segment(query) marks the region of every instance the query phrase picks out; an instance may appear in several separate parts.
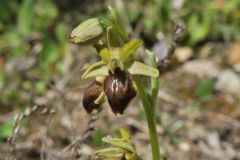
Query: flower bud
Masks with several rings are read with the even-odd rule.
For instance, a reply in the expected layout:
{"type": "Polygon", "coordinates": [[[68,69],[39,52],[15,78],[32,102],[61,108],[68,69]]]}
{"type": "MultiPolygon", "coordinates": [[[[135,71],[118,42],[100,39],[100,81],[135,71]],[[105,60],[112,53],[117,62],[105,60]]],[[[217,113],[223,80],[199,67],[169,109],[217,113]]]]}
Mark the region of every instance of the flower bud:
{"type": "Polygon", "coordinates": [[[84,93],[83,100],[83,106],[86,111],[86,112],[90,114],[91,113],[95,110],[100,110],[100,108],[101,104],[97,104],[94,102],[100,95],[102,91],[102,86],[99,82],[95,81],[89,86],[88,86],[84,93]]]}
{"type": "Polygon", "coordinates": [[[132,82],[130,75],[125,72],[120,70],[121,69],[116,69],[116,70],[113,75],[111,72],[110,72],[108,76],[105,78],[104,83],[104,91],[106,95],[110,106],[113,112],[116,114],[118,113],[123,114],[124,111],[130,101],[136,94],[136,92],[133,87],[132,82]]]}
{"type": "Polygon", "coordinates": [[[102,27],[98,19],[97,18],[93,18],[85,21],[78,25],[72,32],[70,36],[69,41],[75,43],[79,44],[88,45],[94,44],[99,41],[102,37],[104,32],[102,27]]]}

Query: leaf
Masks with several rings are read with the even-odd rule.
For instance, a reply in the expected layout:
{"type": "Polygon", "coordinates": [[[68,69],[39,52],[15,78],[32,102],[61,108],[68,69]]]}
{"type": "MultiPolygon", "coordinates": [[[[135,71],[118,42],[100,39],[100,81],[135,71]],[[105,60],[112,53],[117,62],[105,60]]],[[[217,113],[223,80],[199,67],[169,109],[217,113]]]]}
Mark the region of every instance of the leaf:
{"type": "Polygon", "coordinates": [[[34,11],[36,15],[36,18],[34,18],[34,27],[36,27],[38,29],[45,29],[50,28],[48,27],[54,23],[54,19],[57,17],[58,13],[57,7],[56,6],[53,1],[49,0],[39,0],[41,1],[37,1],[34,6],[34,11]]]}
{"type": "Polygon", "coordinates": [[[128,70],[130,74],[137,75],[142,75],[146,76],[157,77],[159,76],[159,72],[158,70],[154,68],[139,62],[135,61],[129,66],[128,66],[127,70],[128,70]]]}
{"type": "Polygon", "coordinates": [[[65,29],[66,26],[62,23],[58,24],[55,28],[55,34],[59,44],[60,45],[63,47],[64,47],[67,41],[66,28],[65,29]]]}
{"type": "Polygon", "coordinates": [[[48,65],[55,62],[59,56],[57,47],[53,40],[49,37],[47,36],[43,41],[43,49],[41,53],[41,61],[42,59],[41,63],[47,65],[48,65]]]}
{"type": "Polygon", "coordinates": [[[214,91],[214,85],[215,81],[211,78],[207,78],[202,80],[197,84],[197,86],[195,90],[195,95],[200,98],[206,98],[212,95],[214,91]]]}
{"type": "Polygon", "coordinates": [[[34,16],[33,7],[33,0],[24,0],[22,4],[21,5],[18,15],[18,27],[19,31],[23,34],[28,34],[32,29],[32,25],[34,16]]]}
{"type": "Polygon", "coordinates": [[[92,136],[93,142],[96,146],[97,147],[101,146],[103,143],[102,144],[102,139],[104,135],[101,130],[98,129],[96,130],[92,133],[92,136]]]}
{"type": "Polygon", "coordinates": [[[128,132],[126,130],[122,128],[120,128],[119,131],[121,135],[122,138],[126,140],[130,140],[130,136],[128,132]]]}
{"type": "Polygon", "coordinates": [[[127,141],[124,139],[108,137],[104,137],[103,139],[102,137],[102,141],[106,143],[110,144],[119,148],[121,148],[130,152],[134,153],[136,152],[135,148],[131,142],[132,141],[127,141]]]}
{"type": "Polygon", "coordinates": [[[120,60],[124,62],[125,61],[131,56],[135,54],[137,49],[142,45],[142,41],[139,39],[136,39],[132,40],[124,45],[121,49],[120,54],[120,60]]]}
{"type": "Polygon", "coordinates": [[[0,125],[0,140],[3,139],[5,139],[11,135],[12,131],[13,123],[13,119],[11,119],[5,122],[5,123],[0,125]]]}
{"type": "Polygon", "coordinates": [[[105,148],[107,149],[102,149],[95,152],[93,153],[99,156],[101,156],[107,158],[118,158],[123,157],[125,153],[124,152],[121,148],[105,148]]]}

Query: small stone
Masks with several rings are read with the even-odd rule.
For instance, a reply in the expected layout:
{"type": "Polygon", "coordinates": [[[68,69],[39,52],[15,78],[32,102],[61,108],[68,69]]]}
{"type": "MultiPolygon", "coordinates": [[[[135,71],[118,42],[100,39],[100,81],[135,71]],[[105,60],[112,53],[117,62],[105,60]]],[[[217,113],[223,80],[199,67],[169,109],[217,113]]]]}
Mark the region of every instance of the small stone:
{"type": "Polygon", "coordinates": [[[183,72],[187,72],[186,73],[195,75],[199,78],[210,77],[215,77],[217,76],[219,72],[219,67],[218,69],[217,64],[209,60],[205,60],[202,59],[198,60],[193,60],[185,63],[182,68],[183,72]]]}
{"type": "Polygon", "coordinates": [[[179,62],[184,62],[191,58],[193,53],[193,50],[189,47],[180,47],[182,48],[177,48],[175,52],[175,55],[179,62]]]}
{"type": "Polygon", "coordinates": [[[225,70],[221,72],[217,77],[217,81],[215,87],[217,89],[223,92],[224,92],[237,95],[240,96],[240,77],[235,73],[231,70],[225,70]]]}

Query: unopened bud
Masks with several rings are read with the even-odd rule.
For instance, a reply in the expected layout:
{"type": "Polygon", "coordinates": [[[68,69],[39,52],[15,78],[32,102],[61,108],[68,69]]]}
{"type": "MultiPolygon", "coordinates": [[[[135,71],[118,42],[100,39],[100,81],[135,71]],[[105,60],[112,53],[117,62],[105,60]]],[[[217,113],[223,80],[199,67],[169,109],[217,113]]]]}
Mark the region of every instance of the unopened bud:
{"type": "Polygon", "coordinates": [[[97,18],[93,18],[85,21],[78,25],[72,32],[69,39],[70,41],[70,42],[78,44],[89,45],[94,44],[99,41],[102,37],[104,32],[102,27],[98,19],[97,18]]]}

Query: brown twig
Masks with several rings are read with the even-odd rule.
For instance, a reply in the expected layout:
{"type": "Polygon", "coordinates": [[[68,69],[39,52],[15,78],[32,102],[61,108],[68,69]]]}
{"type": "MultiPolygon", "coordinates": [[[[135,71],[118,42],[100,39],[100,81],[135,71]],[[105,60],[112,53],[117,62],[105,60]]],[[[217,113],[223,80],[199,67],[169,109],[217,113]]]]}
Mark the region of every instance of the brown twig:
{"type": "Polygon", "coordinates": [[[33,107],[27,107],[23,113],[20,113],[15,116],[13,126],[13,130],[11,135],[8,139],[8,143],[10,146],[10,151],[8,156],[7,154],[6,160],[15,160],[17,159],[15,155],[16,145],[16,139],[19,134],[20,129],[20,125],[19,124],[24,118],[29,117],[33,114],[41,107],[43,107],[40,113],[43,115],[46,115],[55,113],[55,110],[46,108],[45,106],[34,105],[33,107]]]}
{"type": "Polygon", "coordinates": [[[74,148],[75,151],[77,147],[74,146],[77,146],[84,140],[90,136],[95,127],[93,125],[94,122],[98,120],[98,114],[94,114],[90,119],[87,126],[88,126],[86,130],[84,131],[82,135],[80,135],[73,141],[67,146],[64,148],[59,152],[58,153],[57,155],[59,156],[61,155],[72,148],[74,148]]]}
{"type": "Polygon", "coordinates": [[[172,42],[168,49],[166,56],[159,60],[158,63],[158,68],[160,69],[164,68],[168,66],[170,62],[170,60],[175,50],[177,44],[184,38],[186,31],[184,23],[179,21],[180,22],[175,22],[175,27],[174,32],[172,36],[172,42]]]}

